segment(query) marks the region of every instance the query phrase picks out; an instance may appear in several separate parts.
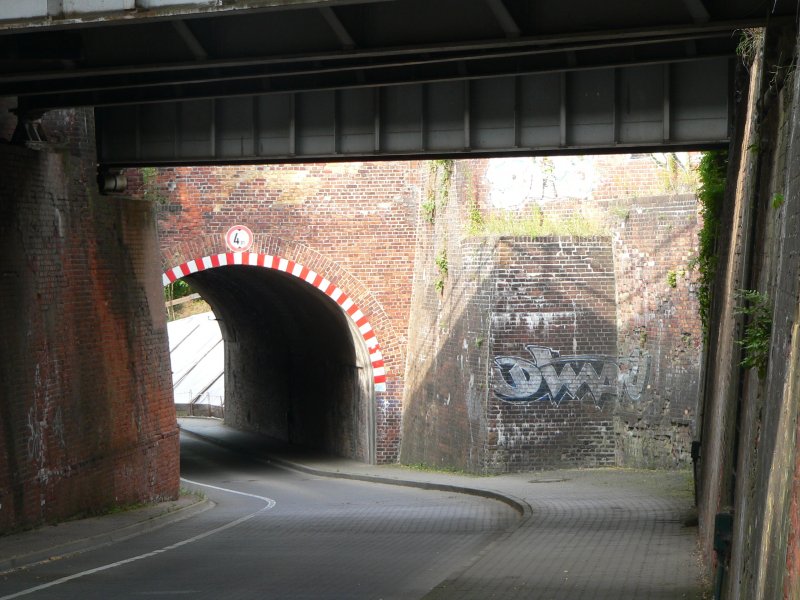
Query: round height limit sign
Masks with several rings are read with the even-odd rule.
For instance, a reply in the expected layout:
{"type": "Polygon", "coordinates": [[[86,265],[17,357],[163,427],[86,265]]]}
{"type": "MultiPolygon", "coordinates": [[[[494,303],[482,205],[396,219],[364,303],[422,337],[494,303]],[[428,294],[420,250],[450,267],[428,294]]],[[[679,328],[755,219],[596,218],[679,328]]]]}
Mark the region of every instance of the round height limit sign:
{"type": "Polygon", "coordinates": [[[235,252],[245,252],[251,248],[253,241],[253,236],[252,232],[248,227],[241,225],[235,225],[228,230],[225,236],[225,241],[228,248],[235,252]]]}

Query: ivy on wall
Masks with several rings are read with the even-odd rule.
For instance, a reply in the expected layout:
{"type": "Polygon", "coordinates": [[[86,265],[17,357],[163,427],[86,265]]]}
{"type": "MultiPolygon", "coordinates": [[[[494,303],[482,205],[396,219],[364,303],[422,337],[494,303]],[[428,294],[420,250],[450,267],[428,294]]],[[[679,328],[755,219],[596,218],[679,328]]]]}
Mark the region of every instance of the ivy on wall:
{"type": "Polygon", "coordinates": [[[718,262],[716,247],[721,225],[720,218],[726,184],[726,177],[728,156],[727,151],[708,151],[703,154],[698,167],[700,186],[698,190],[698,198],[703,225],[698,235],[698,253],[691,266],[696,267],[699,273],[697,293],[701,321],[704,333],[707,333],[709,320],[713,286],[718,262]]]}

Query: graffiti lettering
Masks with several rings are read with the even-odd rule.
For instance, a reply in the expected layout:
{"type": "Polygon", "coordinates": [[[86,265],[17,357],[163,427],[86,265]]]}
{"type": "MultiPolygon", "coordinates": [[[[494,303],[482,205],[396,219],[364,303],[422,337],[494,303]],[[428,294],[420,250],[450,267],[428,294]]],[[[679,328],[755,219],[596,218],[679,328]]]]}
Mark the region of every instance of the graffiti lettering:
{"type": "Polygon", "coordinates": [[[623,393],[633,401],[639,401],[645,386],[649,368],[649,356],[640,351],[634,352],[628,357],[616,357],[593,355],[577,355],[561,357],[559,352],[547,347],[528,345],[527,349],[533,360],[518,357],[502,356],[496,357],[494,362],[500,373],[499,381],[494,388],[495,394],[504,401],[515,402],[548,401],[556,407],[565,399],[592,399],[597,406],[601,406],[608,400],[617,398],[623,393]]]}

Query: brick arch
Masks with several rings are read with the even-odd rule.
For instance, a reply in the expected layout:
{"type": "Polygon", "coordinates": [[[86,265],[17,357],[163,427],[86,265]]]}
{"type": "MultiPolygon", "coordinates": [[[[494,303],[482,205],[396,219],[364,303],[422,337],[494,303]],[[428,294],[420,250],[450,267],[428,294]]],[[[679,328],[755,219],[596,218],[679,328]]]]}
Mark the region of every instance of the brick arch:
{"type": "Polygon", "coordinates": [[[306,267],[300,263],[274,254],[247,252],[226,252],[195,258],[166,269],[162,276],[162,284],[166,286],[185,276],[208,269],[226,266],[253,266],[276,270],[292,275],[321,291],[338,304],[341,308],[355,324],[369,352],[373,373],[374,389],[376,393],[387,391],[385,365],[381,349],[374,330],[367,317],[349,295],[336,285],[315,271],[306,267]]]}

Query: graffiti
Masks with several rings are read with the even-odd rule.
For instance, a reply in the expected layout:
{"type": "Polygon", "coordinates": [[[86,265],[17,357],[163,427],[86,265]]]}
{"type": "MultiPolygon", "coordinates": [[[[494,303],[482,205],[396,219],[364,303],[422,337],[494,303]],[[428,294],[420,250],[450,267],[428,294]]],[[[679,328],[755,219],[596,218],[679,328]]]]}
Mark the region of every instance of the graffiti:
{"type": "Polygon", "coordinates": [[[29,459],[44,463],[45,457],[45,429],[47,425],[46,418],[39,415],[38,407],[34,406],[29,410],[27,423],[28,431],[27,450],[29,459]]]}
{"type": "Polygon", "coordinates": [[[632,402],[640,400],[648,376],[650,357],[641,351],[636,351],[628,357],[616,357],[593,355],[560,356],[559,352],[547,347],[527,344],[526,348],[533,360],[516,357],[504,356],[496,357],[494,362],[501,376],[494,388],[495,394],[503,400],[512,402],[548,401],[555,407],[565,399],[592,399],[597,406],[602,406],[606,401],[618,398],[624,393],[632,402]]]}

